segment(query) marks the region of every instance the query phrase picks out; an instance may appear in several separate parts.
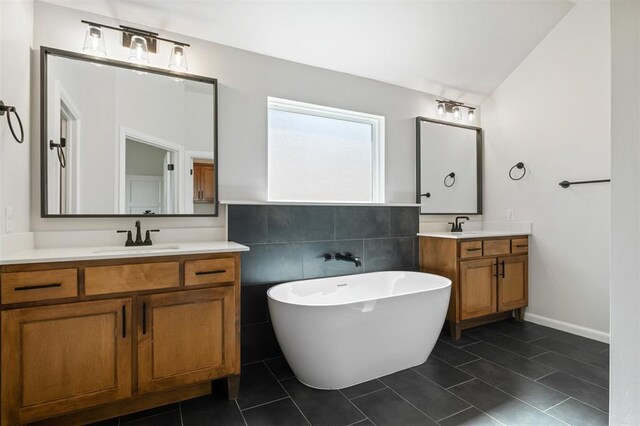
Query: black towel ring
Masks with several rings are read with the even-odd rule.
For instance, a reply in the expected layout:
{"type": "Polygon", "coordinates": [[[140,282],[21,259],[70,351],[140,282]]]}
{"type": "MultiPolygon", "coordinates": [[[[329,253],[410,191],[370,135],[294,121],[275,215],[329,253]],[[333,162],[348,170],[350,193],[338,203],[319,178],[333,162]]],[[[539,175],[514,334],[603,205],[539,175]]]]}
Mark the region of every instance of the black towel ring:
{"type": "Polygon", "coordinates": [[[509,176],[512,180],[516,181],[520,180],[525,176],[527,172],[526,167],[525,167],[523,162],[518,162],[517,164],[512,167],[509,171],[509,176]],[[513,176],[513,173],[514,169],[523,170],[523,172],[521,176],[517,178],[513,176]]]}
{"type": "Polygon", "coordinates": [[[3,116],[6,112],[9,128],[15,140],[19,143],[23,143],[24,139],[24,132],[23,125],[19,116],[14,106],[7,106],[0,100],[0,116],[3,116]],[[18,137],[14,129],[13,124],[11,119],[11,115],[12,111],[15,116],[17,120],[19,126],[20,132],[20,137],[18,137]]]}
{"type": "Polygon", "coordinates": [[[57,144],[52,140],[50,140],[49,145],[50,150],[57,149],[57,154],[58,158],[61,168],[65,168],[66,166],[66,157],[63,150],[66,146],[66,142],[65,138],[61,138],[61,142],[57,144]]]}
{"type": "Polygon", "coordinates": [[[443,183],[444,182],[445,187],[452,187],[455,183],[456,178],[455,177],[455,173],[453,172],[450,173],[445,176],[443,183]],[[452,180],[450,184],[447,184],[447,179],[449,178],[453,179],[452,180]]]}

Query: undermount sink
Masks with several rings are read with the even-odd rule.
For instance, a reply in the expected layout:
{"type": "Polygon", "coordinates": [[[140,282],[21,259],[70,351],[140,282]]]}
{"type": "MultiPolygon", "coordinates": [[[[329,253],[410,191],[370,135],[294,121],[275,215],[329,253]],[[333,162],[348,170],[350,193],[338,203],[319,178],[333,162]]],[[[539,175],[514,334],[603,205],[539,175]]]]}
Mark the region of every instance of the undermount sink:
{"type": "Polygon", "coordinates": [[[181,248],[177,245],[166,245],[138,246],[129,247],[111,248],[101,249],[93,251],[96,254],[102,254],[125,253],[147,253],[166,250],[177,250],[181,248]]]}

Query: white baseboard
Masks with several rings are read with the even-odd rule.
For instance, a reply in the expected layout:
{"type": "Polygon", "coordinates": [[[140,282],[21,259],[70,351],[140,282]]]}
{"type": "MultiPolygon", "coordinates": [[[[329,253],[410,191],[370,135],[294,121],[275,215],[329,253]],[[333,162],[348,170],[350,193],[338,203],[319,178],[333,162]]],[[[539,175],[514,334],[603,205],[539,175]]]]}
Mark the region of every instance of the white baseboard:
{"type": "Polygon", "coordinates": [[[526,312],[525,315],[525,320],[537,324],[549,327],[595,340],[606,343],[610,343],[610,335],[600,331],[566,322],[553,319],[535,314],[526,312]]]}

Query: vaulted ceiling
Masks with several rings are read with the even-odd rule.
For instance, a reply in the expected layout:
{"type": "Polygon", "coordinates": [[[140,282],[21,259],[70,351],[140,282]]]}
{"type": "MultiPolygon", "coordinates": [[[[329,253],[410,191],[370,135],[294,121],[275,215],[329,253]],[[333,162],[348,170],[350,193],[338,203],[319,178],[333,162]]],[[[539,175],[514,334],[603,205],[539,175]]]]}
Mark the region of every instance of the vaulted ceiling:
{"type": "Polygon", "coordinates": [[[179,33],[284,59],[383,81],[471,103],[481,103],[520,63],[570,10],[574,3],[566,0],[448,0],[430,1],[308,0],[288,1],[260,0],[249,1],[165,0],[45,0],[52,3],[141,24],[161,30],[179,33]]]}

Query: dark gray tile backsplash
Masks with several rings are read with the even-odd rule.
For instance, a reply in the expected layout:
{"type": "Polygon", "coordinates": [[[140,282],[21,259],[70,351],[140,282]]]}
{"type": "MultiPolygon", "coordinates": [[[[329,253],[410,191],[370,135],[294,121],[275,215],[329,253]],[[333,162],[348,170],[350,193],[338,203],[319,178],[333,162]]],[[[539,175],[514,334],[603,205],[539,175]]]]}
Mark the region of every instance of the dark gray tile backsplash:
{"type": "Polygon", "coordinates": [[[342,207],[335,207],[335,217],[336,239],[374,238],[387,237],[390,235],[390,207],[364,207],[344,206],[342,207]]]}
{"type": "Polygon", "coordinates": [[[321,241],[334,239],[334,208],[322,206],[270,206],[266,208],[268,212],[267,227],[268,230],[267,239],[269,243],[291,242],[302,241],[321,241]]]}
{"type": "Polygon", "coordinates": [[[242,362],[247,363],[268,359],[279,355],[280,351],[269,319],[266,292],[272,285],[288,281],[389,270],[417,270],[418,248],[416,235],[419,229],[419,207],[325,206],[230,205],[227,212],[228,220],[228,239],[249,246],[251,251],[242,253],[241,270],[242,292],[242,362]],[[336,252],[348,252],[362,258],[362,266],[358,267],[351,263],[332,260],[326,263],[323,256],[326,252],[334,256],[336,252]]]}

